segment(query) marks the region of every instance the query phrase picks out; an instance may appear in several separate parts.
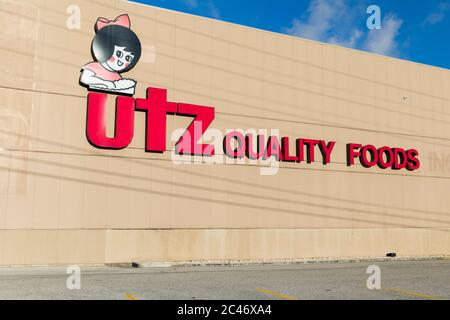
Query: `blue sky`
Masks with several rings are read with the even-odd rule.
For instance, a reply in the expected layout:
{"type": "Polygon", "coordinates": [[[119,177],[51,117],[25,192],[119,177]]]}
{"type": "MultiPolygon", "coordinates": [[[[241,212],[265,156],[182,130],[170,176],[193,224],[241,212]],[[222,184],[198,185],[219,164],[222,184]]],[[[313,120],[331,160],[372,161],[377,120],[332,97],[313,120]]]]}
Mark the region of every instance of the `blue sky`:
{"type": "Polygon", "coordinates": [[[281,33],[313,39],[318,41],[337,44],[353,48],[450,69],[450,0],[385,0],[377,1],[355,0],[134,0],[139,2],[170,9],[281,33]],[[369,5],[377,5],[381,10],[381,29],[369,30],[366,23],[370,15],[366,11],[369,5]]]}

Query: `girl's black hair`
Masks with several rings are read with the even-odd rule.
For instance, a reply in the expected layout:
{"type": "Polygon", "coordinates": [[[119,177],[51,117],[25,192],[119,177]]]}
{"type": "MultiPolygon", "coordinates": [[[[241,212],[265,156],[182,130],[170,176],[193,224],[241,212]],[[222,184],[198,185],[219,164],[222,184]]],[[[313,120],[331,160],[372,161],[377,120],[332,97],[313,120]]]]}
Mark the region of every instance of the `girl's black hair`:
{"type": "Polygon", "coordinates": [[[91,50],[94,59],[101,63],[108,61],[114,53],[114,46],[125,47],[125,50],[133,54],[134,58],[130,64],[121,72],[125,72],[131,70],[136,65],[140,58],[141,54],[141,44],[137,36],[133,31],[126,27],[115,25],[110,25],[98,30],[93,40],[91,50]]]}

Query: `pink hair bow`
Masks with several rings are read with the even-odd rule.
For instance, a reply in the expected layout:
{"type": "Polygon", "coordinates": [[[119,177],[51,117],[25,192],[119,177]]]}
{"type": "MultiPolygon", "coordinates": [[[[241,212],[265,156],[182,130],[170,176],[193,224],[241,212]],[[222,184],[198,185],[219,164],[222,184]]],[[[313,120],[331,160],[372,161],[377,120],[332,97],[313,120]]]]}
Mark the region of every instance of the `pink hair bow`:
{"type": "Polygon", "coordinates": [[[105,18],[101,17],[97,19],[95,26],[96,31],[97,31],[107,26],[111,25],[115,25],[122,26],[128,28],[130,28],[130,19],[128,15],[124,14],[119,16],[114,20],[109,20],[105,18]]]}

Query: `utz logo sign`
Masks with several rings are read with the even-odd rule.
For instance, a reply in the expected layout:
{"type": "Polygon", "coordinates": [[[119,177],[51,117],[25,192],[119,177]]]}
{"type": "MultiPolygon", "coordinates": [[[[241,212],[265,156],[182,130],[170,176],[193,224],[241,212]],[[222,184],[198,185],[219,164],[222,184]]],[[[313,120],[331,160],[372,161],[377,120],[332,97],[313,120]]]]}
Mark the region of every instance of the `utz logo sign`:
{"type": "MultiPolygon", "coordinates": [[[[80,84],[88,89],[86,136],[91,145],[97,148],[120,150],[127,147],[133,141],[135,112],[146,112],[145,151],[161,153],[167,152],[166,129],[166,115],[171,114],[194,118],[175,144],[174,151],[176,155],[192,155],[216,158],[216,150],[222,149],[225,159],[246,160],[250,162],[270,160],[270,165],[280,162],[308,163],[321,162],[324,166],[333,163],[333,153],[336,148],[336,141],[328,141],[321,139],[281,137],[277,134],[268,134],[267,131],[254,129],[228,129],[224,135],[218,129],[209,129],[208,133],[215,132],[213,144],[202,144],[203,135],[215,119],[215,109],[210,106],[203,106],[185,103],[169,102],[167,96],[167,90],[158,88],[147,88],[147,98],[133,98],[137,84],[136,80],[125,78],[122,75],[136,66],[141,56],[141,44],[138,37],[132,30],[129,15],[123,14],[112,20],[98,18],[95,24],[95,35],[91,45],[92,61],[81,67],[80,84]],[[116,95],[115,132],[113,137],[106,136],[106,103],[109,95],[116,95]]],[[[358,162],[362,167],[369,168],[377,166],[381,169],[385,169],[414,171],[420,168],[419,153],[416,149],[409,149],[385,146],[375,146],[370,144],[346,143],[345,149],[348,167],[353,166],[358,162]]],[[[219,160],[208,163],[224,163],[219,160]]]]}
{"type": "Polygon", "coordinates": [[[168,102],[166,89],[148,88],[146,99],[135,99],[130,96],[134,95],[137,83],[134,79],[123,78],[122,74],[132,69],[139,61],[142,49],[139,38],[131,29],[131,22],[128,14],[123,14],[112,20],[101,17],[95,23],[95,34],[91,47],[91,53],[94,61],[88,63],[82,67],[79,83],[90,91],[88,95],[86,135],[89,142],[96,148],[121,150],[131,143],[134,133],[134,111],[141,111],[147,114],[146,152],[162,153],[166,151],[166,114],[174,114],[195,118],[176,145],[176,149],[179,154],[203,155],[214,156],[214,147],[196,143],[201,139],[190,139],[199,134],[197,131],[200,126],[200,136],[204,133],[212,122],[215,116],[214,108],[189,104],[168,102]],[[106,104],[109,94],[116,94],[116,109],[115,132],[114,137],[106,137],[106,104]]]}

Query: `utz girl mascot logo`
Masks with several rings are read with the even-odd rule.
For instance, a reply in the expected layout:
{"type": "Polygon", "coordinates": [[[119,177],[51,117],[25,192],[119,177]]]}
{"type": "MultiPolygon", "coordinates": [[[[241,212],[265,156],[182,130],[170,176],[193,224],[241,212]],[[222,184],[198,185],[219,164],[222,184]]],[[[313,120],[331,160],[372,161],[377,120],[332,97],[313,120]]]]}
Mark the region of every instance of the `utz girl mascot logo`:
{"type": "Polygon", "coordinates": [[[140,58],[141,54],[141,44],[136,34],[130,28],[130,20],[128,15],[124,14],[111,21],[104,18],[98,18],[95,24],[95,30],[96,34],[92,42],[91,51],[94,60],[83,67],[81,71],[80,84],[92,90],[112,92],[117,94],[132,95],[135,93],[136,81],[131,79],[123,78],[121,74],[130,70],[136,65],[140,58]]]}

